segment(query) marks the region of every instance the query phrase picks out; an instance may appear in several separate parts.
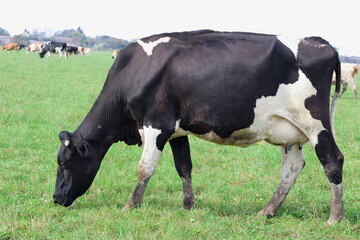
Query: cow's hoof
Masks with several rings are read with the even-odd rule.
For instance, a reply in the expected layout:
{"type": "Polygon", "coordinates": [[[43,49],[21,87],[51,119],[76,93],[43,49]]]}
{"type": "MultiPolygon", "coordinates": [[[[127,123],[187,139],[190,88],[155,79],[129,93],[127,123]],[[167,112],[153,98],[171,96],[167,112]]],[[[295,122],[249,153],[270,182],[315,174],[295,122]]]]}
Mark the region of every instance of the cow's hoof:
{"type": "Polygon", "coordinates": [[[338,223],[340,223],[343,218],[344,220],[344,216],[335,217],[331,216],[330,217],[327,222],[329,226],[333,226],[337,224],[338,223]]]}
{"type": "Polygon", "coordinates": [[[122,208],[122,212],[123,211],[129,210],[136,207],[131,203],[129,202],[127,205],[122,208]]]}
{"type": "Polygon", "coordinates": [[[257,213],[257,216],[265,216],[269,219],[275,216],[275,213],[273,213],[268,210],[264,208],[265,209],[263,209],[257,213]]]}
{"type": "Polygon", "coordinates": [[[195,204],[195,199],[193,198],[187,198],[185,199],[184,197],[183,204],[183,209],[188,210],[192,210],[190,209],[194,208],[195,204]]]}

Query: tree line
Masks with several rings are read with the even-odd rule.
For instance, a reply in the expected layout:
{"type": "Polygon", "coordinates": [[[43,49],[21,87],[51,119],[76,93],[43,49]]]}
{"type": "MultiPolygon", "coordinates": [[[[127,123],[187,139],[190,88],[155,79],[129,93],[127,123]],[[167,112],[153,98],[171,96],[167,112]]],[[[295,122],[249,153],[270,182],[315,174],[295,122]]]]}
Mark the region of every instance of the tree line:
{"type": "MultiPolygon", "coordinates": [[[[48,36],[45,32],[41,32],[34,30],[30,33],[26,28],[22,34],[12,36],[13,42],[16,42],[20,44],[29,45],[33,41],[55,41],[55,39],[60,37],[63,38],[71,39],[71,43],[75,45],[93,48],[93,50],[98,50],[100,51],[118,49],[122,49],[130,43],[126,40],[121,39],[105,35],[97,36],[94,38],[85,35],[80,26],[76,29],[71,29],[59,30],[55,32],[52,36],[48,36]]],[[[0,36],[10,36],[9,32],[4,29],[0,27],[0,36]]]]}

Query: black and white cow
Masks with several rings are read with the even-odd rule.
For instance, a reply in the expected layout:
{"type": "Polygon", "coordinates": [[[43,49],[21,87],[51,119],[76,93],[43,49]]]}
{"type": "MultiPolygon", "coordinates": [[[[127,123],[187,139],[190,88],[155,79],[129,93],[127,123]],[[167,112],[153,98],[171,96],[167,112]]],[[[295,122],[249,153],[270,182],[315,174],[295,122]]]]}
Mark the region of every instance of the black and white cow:
{"type": "Polygon", "coordinates": [[[75,55],[78,54],[78,47],[72,46],[67,46],[66,51],[68,55],[75,54],[75,55]]]}
{"type": "Polygon", "coordinates": [[[318,37],[311,37],[292,40],[281,36],[228,32],[215,32],[206,30],[195,32],[171,33],[151,36],[132,43],[120,52],[109,72],[103,88],[93,106],[79,127],[72,133],[65,131],[60,133],[61,146],[57,155],[58,165],[54,202],[66,206],[71,205],[75,199],[85,193],[92,183],[104,156],[111,145],[121,140],[130,145],[137,144],[144,149],[138,167],[138,183],[125,209],[140,206],[146,186],[155,169],[165,144],[169,142],[172,149],[176,168],[183,182],[183,208],[188,209],[193,208],[195,200],[192,187],[191,174],[192,167],[189,144],[187,135],[191,134],[203,139],[220,144],[245,147],[262,140],[278,146],[281,150],[282,162],[280,183],[273,197],[259,214],[270,216],[275,215],[305,164],[302,145],[310,141],[324,169],[330,185],[332,194],[331,213],[328,223],[332,224],[344,218],[343,203],[342,175],[343,157],[334,140],[331,120],[340,84],[340,62],[336,50],[324,40],[318,37]],[[331,113],[329,109],[329,102],[332,74],[335,69],[337,76],[337,83],[331,113]]]}
{"type": "Polygon", "coordinates": [[[67,49],[67,44],[65,43],[49,41],[44,46],[42,50],[39,54],[40,54],[40,58],[43,58],[46,53],[48,53],[48,57],[50,57],[50,53],[59,53],[60,57],[60,60],[64,55],[66,59],[67,58],[66,47],[67,49]]]}

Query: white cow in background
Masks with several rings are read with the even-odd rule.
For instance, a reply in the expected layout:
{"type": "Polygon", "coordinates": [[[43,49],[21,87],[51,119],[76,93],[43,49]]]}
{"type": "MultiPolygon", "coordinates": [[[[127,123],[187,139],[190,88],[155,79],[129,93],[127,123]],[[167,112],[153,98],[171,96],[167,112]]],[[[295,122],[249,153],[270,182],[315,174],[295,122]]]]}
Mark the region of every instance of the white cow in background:
{"type": "MultiPolygon", "coordinates": [[[[349,63],[341,63],[341,80],[343,88],[339,95],[339,97],[347,90],[348,84],[351,87],[354,93],[354,99],[357,99],[357,91],[355,82],[359,71],[359,66],[349,63]]],[[[332,83],[335,84],[335,73],[333,76],[332,83]]]]}

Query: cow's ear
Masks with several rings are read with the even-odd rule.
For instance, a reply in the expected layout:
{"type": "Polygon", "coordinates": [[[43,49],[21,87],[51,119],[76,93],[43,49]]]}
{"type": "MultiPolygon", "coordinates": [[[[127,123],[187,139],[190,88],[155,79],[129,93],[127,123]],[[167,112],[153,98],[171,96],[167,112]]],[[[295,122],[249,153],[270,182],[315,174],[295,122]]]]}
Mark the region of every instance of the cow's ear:
{"type": "Polygon", "coordinates": [[[67,131],[62,131],[61,133],[60,131],[59,138],[61,142],[68,140],[69,141],[70,141],[72,137],[71,138],[71,133],[70,133],[67,131]]]}
{"type": "Polygon", "coordinates": [[[77,151],[78,151],[81,157],[87,157],[90,150],[90,144],[87,142],[83,140],[80,141],[80,142],[76,144],[77,151]]]}

